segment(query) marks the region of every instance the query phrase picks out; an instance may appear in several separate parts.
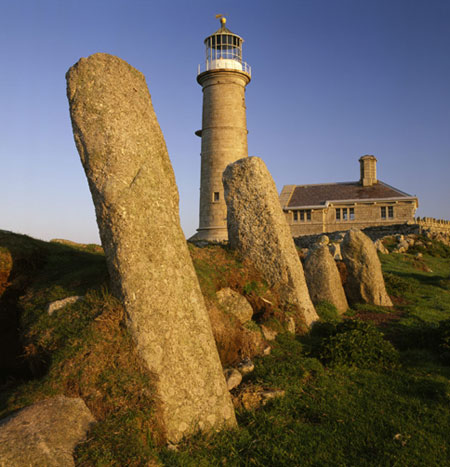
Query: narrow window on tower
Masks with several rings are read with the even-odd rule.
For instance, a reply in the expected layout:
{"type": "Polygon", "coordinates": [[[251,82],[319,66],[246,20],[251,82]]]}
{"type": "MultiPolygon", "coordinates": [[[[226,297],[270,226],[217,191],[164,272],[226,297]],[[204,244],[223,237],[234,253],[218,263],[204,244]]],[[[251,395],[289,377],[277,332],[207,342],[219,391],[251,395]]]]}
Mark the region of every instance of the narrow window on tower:
{"type": "Polygon", "coordinates": [[[219,192],[214,192],[213,195],[213,202],[218,202],[220,200],[220,196],[219,192]]]}
{"type": "Polygon", "coordinates": [[[381,207],[381,219],[386,219],[386,207],[381,207]]]}

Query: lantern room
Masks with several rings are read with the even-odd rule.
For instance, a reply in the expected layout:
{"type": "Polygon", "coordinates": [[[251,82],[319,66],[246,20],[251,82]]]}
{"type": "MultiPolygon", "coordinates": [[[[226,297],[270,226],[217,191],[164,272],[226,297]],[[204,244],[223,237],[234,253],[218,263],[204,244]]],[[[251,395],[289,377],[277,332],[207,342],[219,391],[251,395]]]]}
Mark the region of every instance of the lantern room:
{"type": "Polygon", "coordinates": [[[222,69],[234,70],[241,71],[251,76],[250,66],[242,60],[242,45],[244,41],[241,37],[233,33],[225,27],[226,21],[226,17],[220,17],[221,28],[213,34],[205,39],[206,53],[206,58],[204,67],[199,65],[199,73],[206,71],[222,69]]]}

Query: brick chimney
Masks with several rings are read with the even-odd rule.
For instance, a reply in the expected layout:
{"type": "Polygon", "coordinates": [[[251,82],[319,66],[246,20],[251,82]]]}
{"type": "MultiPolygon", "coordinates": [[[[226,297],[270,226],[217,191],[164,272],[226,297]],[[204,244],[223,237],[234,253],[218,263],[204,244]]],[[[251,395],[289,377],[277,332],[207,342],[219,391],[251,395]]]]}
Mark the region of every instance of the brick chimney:
{"type": "Polygon", "coordinates": [[[364,155],[359,159],[360,165],[360,182],[362,186],[371,186],[377,183],[376,165],[377,161],[376,157],[372,155],[364,155]]]}

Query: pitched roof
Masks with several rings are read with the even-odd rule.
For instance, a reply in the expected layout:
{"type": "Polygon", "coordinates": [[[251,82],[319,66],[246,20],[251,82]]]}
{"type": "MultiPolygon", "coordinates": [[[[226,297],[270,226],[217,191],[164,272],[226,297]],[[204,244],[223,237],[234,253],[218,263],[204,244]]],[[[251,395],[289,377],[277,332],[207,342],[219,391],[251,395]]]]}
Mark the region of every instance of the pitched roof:
{"type": "Polygon", "coordinates": [[[359,182],[351,182],[308,185],[296,185],[293,189],[292,195],[286,207],[317,206],[324,205],[328,202],[334,201],[355,200],[374,200],[394,198],[412,198],[412,196],[382,182],[378,181],[375,185],[363,187],[359,182]]]}

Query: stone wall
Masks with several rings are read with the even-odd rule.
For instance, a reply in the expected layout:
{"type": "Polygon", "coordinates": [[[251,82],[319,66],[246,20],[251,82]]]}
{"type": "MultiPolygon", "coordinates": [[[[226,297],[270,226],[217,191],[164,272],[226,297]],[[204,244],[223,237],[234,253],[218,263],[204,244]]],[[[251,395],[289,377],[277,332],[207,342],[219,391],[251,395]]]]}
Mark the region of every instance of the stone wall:
{"type": "MultiPolygon", "coordinates": [[[[378,239],[386,236],[400,234],[404,235],[421,233],[420,227],[416,224],[396,224],[392,225],[378,226],[368,227],[361,230],[374,241],[378,239]]],[[[316,243],[321,234],[317,234],[313,235],[305,235],[293,238],[296,245],[301,248],[309,248],[316,243]]],[[[325,234],[329,237],[331,242],[335,242],[343,237],[347,230],[341,230],[325,234]]]]}
{"type": "Polygon", "coordinates": [[[446,220],[438,219],[427,217],[422,218],[418,217],[414,220],[420,227],[421,231],[428,231],[438,233],[450,233],[450,221],[446,220]]]}
{"type": "MultiPolygon", "coordinates": [[[[425,217],[423,218],[415,218],[412,222],[400,224],[378,225],[360,229],[374,241],[387,236],[401,234],[401,235],[418,234],[429,232],[446,234],[450,234],[450,221],[425,217]]],[[[294,241],[297,246],[301,248],[309,248],[317,241],[321,234],[304,235],[294,237],[294,241]]],[[[331,242],[336,241],[344,235],[347,229],[345,230],[337,230],[333,232],[326,233],[331,242]]],[[[349,224],[351,228],[356,224],[349,224]]]]}

